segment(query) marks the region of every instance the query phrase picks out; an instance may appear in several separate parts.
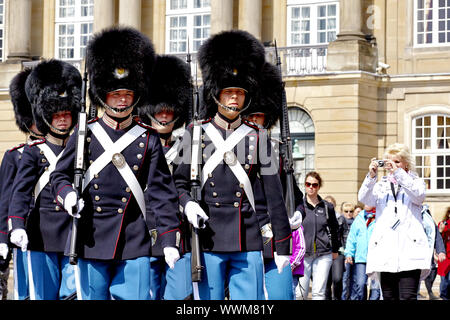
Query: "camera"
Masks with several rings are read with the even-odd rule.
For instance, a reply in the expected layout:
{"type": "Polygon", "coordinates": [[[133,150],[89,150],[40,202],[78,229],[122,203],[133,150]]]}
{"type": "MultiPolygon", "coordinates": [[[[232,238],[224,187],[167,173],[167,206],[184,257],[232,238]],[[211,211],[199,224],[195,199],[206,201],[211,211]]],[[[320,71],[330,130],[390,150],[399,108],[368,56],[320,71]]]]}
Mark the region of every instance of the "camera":
{"type": "Polygon", "coordinates": [[[385,161],[383,160],[375,160],[377,163],[379,168],[380,167],[384,167],[385,163],[385,161]]]}

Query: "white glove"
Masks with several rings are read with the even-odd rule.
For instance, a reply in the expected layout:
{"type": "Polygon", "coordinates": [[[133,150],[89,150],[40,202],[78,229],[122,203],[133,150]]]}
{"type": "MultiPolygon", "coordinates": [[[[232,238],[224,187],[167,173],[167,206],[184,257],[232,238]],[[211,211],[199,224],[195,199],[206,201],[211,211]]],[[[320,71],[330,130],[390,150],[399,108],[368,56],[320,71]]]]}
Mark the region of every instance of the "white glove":
{"type": "Polygon", "coordinates": [[[0,256],[4,259],[6,259],[8,254],[8,245],[5,243],[0,243],[0,256]]]}
{"type": "Polygon", "coordinates": [[[11,233],[10,241],[15,245],[21,248],[22,251],[26,251],[27,250],[28,240],[27,234],[25,230],[20,228],[18,229],[14,229],[11,233]]]}
{"type": "Polygon", "coordinates": [[[190,201],[185,205],[184,212],[188,220],[193,226],[195,228],[203,228],[205,227],[205,223],[209,218],[204,211],[197,202],[193,201],[190,201]],[[200,219],[200,224],[199,222],[200,219]]]}
{"type": "Polygon", "coordinates": [[[300,211],[295,211],[293,216],[290,219],[289,217],[289,221],[291,228],[291,230],[295,230],[299,228],[302,223],[302,215],[300,211]]]}
{"type": "Polygon", "coordinates": [[[165,247],[163,250],[163,251],[165,258],[166,263],[169,265],[170,269],[174,269],[175,263],[180,259],[179,250],[173,247],[165,247]]]}
{"type": "Polygon", "coordinates": [[[77,195],[75,191],[70,191],[66,196],[64,202],[64,208],[68,213],[71,216],[76,218],[80,218],[80,216],[79,212],[81,212],[84,207],[84,202],[83,198],[77,199],[77,195]],[[73,213],[73,207],[77,205],[78,206],[77,208],[77,212],[73,213]]]}
{"type": "Polygon", "coordinates": [[[278,271],[279,274],[281,274],[283,270],[286,266],[290,265],[290,256],[288,255],[278,255],[275,251],[274,256],[275,264],[276,264],[278,271]]]}

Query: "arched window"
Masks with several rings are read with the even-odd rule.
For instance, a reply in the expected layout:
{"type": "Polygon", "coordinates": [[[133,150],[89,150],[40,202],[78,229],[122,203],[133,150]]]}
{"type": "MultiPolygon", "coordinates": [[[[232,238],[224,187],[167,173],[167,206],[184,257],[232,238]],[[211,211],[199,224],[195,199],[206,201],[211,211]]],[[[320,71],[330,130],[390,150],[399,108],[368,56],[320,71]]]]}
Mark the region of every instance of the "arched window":
{"type": "MultiPolygon", "coordinates": [[[[292,150],[294,161],[294,171],[295,177],[300,189],[304,190],[304,180],[306,173],[314,169],[314,165],[315,145],[314,141],[315,137],[315,133],[314,124],[309,114],[300,108],[296,107],[291,107],[288,109],[289,123],[289,127],[291,135],[292,146],[292,150]]],[[[272,130],[272,136],[278,138],[280,134],[279,123],[278,121],[272,130]]]]}
{"type": "Polygon", "coordinates": [[[416,171],[424,180],[429,191],[433,193],[446,193],[450,192],[450,114],[441,114],[428,114],[417,116],[412,119],[412,151],[416,166],[416,171]]]}

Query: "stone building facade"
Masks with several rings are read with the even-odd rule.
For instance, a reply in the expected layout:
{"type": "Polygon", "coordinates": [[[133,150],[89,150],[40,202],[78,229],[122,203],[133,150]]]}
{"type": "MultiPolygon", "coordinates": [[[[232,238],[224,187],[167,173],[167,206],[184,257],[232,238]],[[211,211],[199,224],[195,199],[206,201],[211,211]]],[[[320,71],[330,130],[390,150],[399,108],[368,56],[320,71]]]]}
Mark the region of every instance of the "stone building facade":
{"type": "Polygon", "coordinates": [[[185,56],[189,46],[195,62],[195,50],[210,35],[227,29],[246,29],[266,44],[267,58],[275,62],[274,42],[276,41],[286,87],[287,102],[289,107],[294,149],[296,177],[301,186],[307,170],[317,170],[324,178],[324,185],[320,192],[322,196],[333,195],[339,204],[344,201],[356,203],[358,189],[367,172],[370,158],[381,158],[385,147],[394,142],[402,142],[409,146],[416,162],[417,171],[425,179],[428,188],[426,200],[436,220],[441,218],[450,202],[450,2],[443,0],[160,0],[0,0],[0,132],[0,156],[5,150],[26,139],[15,126],[8,88],[10,79],[25,66],[46,58],[58,58],[70,61],[82,68],[84,48],[91,34],[113,24],[130,25],[139,29],[151,38],[158,54],[169,53],[185,56]]]}

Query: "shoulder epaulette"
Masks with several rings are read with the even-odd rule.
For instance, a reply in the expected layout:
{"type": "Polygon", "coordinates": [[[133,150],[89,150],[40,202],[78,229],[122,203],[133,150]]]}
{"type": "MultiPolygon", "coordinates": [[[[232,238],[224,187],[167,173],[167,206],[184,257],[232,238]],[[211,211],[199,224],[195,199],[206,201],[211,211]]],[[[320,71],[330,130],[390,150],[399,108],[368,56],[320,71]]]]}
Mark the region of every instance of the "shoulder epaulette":
{"type": "Polygon", "coordinates": [[[156,129],[152,127],[152,126],[145,123],[140,120],[139,118],[135,117],[133,119],[136,123],[137,124],[142,127],[149,130],[157,132],[156,131],[156,129]]]}
{"type": "Polygon", "coordinates": [[[95,117],[95,118],[88,120],[87,123],[90,124],[95,122],[99,120],[99,117],[95,117]]]}
{"type": "Polygon", "coordinates": [[[39,139],[28,142],[28,146],[34,146],[40,144],[45,143],[46,139],[44,138],[40,139],[39,139]]]}
{"type": "Polygon", "coordinates": [[[254,123],[244,119],[243,122],[245,124],[258,131],[260,131],[264,129],[258,126],[258,125],[254,123]]]}
{"type": "MultiPolygon", "coordinates": [[[[211,117],[206,119],[200,120],[200,124],[205,124],[212,121],[213,117],[212,119],[211,117]]],[[[193,122],[191,122],[188,126],[189,129],[193,127],[193,122]]]]}
{"type": "Polygon", "coordinates": [[[20,143],[20,144],[6,151],[8,152],[12,152],[25,146],[27,144],[25,143],[20,143]]]}

